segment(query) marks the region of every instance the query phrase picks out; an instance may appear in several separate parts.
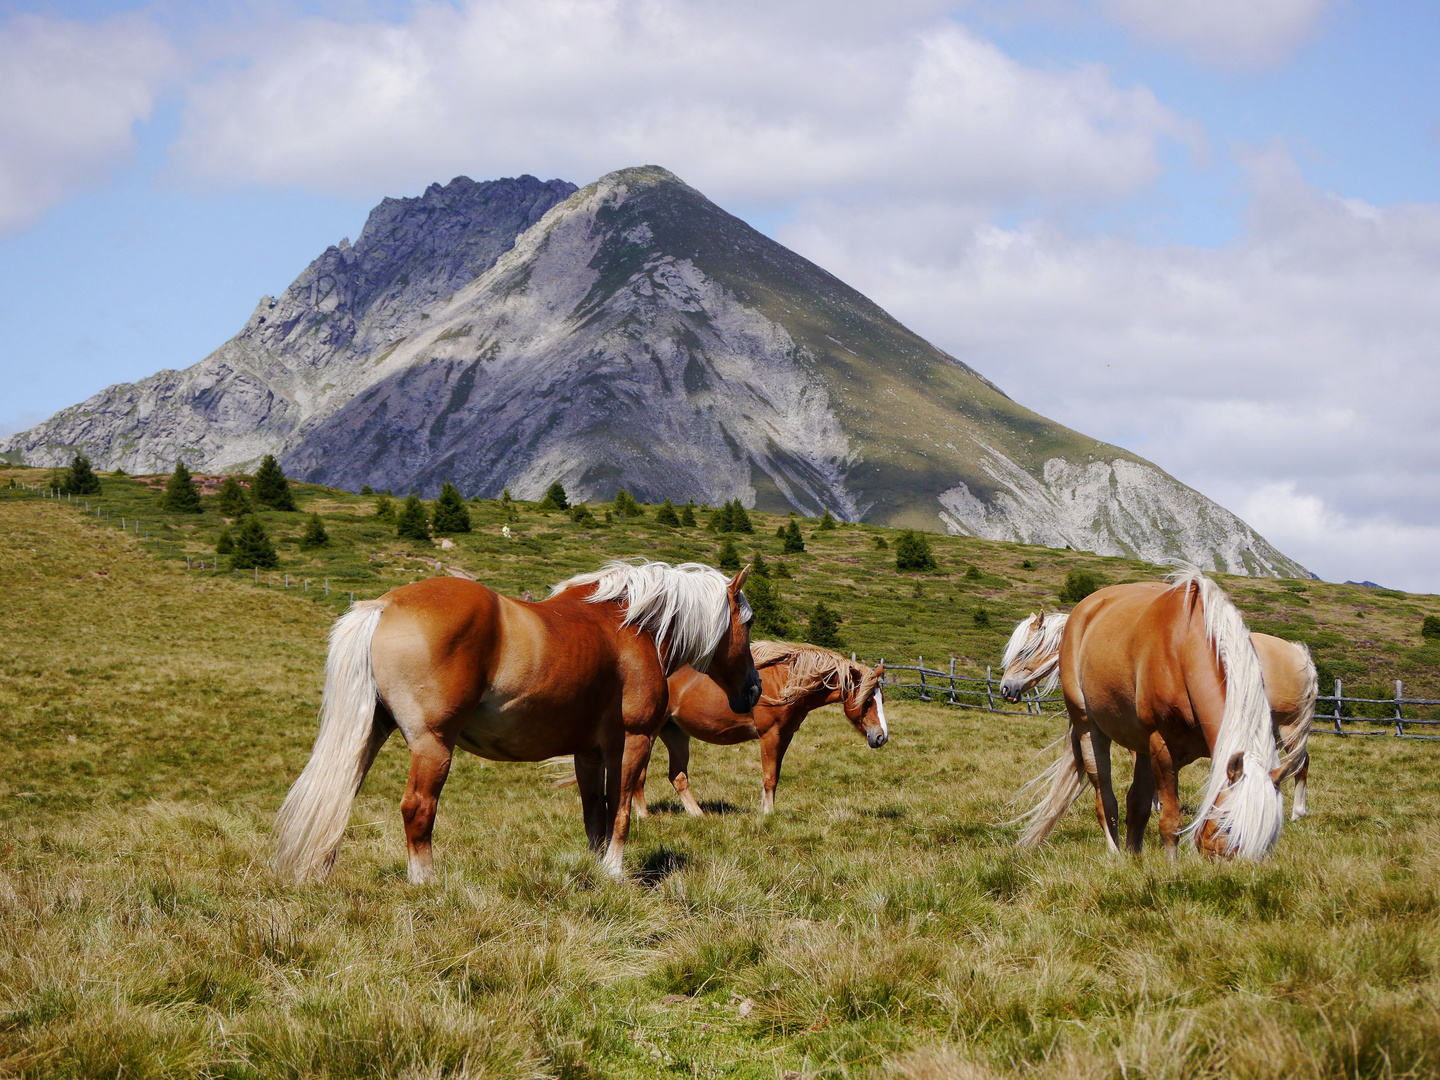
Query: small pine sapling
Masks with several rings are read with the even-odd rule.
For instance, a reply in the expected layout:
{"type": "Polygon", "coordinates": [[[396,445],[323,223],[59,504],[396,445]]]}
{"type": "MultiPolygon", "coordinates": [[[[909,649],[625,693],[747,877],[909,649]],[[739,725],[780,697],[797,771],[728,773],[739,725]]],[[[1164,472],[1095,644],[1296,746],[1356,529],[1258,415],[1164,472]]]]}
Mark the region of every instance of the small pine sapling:
{"type": "Polygon", "coordinates": [[[887,542],[883,536],[876,535],[873,542],[875,549],[881,551],[888,550],[889,546],[887,542]]]}
{"type": "Polygon", "coordinates": [[[426,509],[418,496],[412,493],[406,499],[397,517],[397,535],[401,538],[416,541],[425,541],[431,539],[426,509]]]}
{"type": "Polygon", "coordinates": [[[433,517],[433,531],[438,535],[470,532],[472,525],[470,514],[459,492],[452,483],[445,481],[435,505],[433,517]]]}
{"type": "Polygon", "coordinates": [[[730,521],[731,531],[738,533],[753,534],[754,529],[748,514],[737,496],[730,505],[730,521]]]}
{"type": "Polygon", "coordinates": [[[274,455],[266,454],[252,481],[251,493],[260,504],[282,511],[294,511],[298,509],[288,482],[274,455]]]}
{"type": "Polygon", "coordinates": [[[233,553],[234,549],[234,543],[230,529],[227,525],[222,530],[218,538],[215,550],[218,555],[229,555],[233,553]]]}
{"type": "Polygon", "coordinates": [[[599,523],[590,508],[584,504],[577,504],[571,507],[569,515],[571,521],[584,527],[596,527],[599,523]]]}
{"type": "Polygon", "coordinates": [[[697,521],[695,515],[695,506],[692,499],[682,510],[680,516],[680,524],[682,527],[693,528],[697,527],[697,521]]]}
{"type": "Polygon", "coordinates": [[[718,551],[718,558],[717,565],[721,570],[730,571],[738,571],[742,566],[739,554],[731,538],[726,536],[722,542],[718,551]]]}
{"type": "Polygon", "coordinates": [[[161,508],[173,512],[192,513],[201,513],[203,509],[199,492],[196,488],[189,470],[182,460],[177,462],[176,468],[167,482],[166,489],[161,501],[161,508]]]}
{"type": "Polygon", "coordinates": [[[227,476],[218,491],[218,508],[221,516],[237,519],[253,511],[253,507],[245,490],[234,476],[227,476]]]}
{"type": "Polygon", "coordinates": [[[231,565],[233,569],[273,568],[279,565],[278,555],[273,543],[258,516],[250,514],[243,519],[233,537],[233,550],[231,554],[231,565]]]}
{"type": "Polygon", "coordinates": [[[307,523],[306,529],[299,541],[299,547],[303,550],[309,550],[329,545],[329,538],[324,526],[323,522],[318,513],[312,512],[307,523]]]}
{"type": "Polygon", "coordinates": [[[656,523],[677,528],[680,524],[680,519],[671,499],[666,498],[656,512],[656,523]]]}
{"type": "MultiPolygon", "coordinates": [[[[562,484],[558,481],[551,484],[538,507],[541,511],[563,511],[570,508],[570,503],[566,492],[562,484]]],[[[510,499],[508,487],[503,493],[502,502],[508,506],[510,499]]]]}
{"type": "Polygon", "coordinates": [[[376,496],[374,507],[374,516],[381,521],[391,522],[395,520],[396,512],[393,500],[388,494],[383,493],[376,496]]]}
{"type": "Polygon", "coordinates": [[[1421,630],[1422,637],[1430,640],[1440,639],[1440,617],[1433,615],[1426,615],[1423,620],[1421,630]]]}
{"type": "Polygon", "coordinates": [[[836,529],[837,524],[830,511],[826,509],[820,523],[817,528],[817,531],[828,531],[836,529]]]}
{"type": "Polygon", "coordinates": [[[621,488],[617,492],[614,502],[614,512],[625,518],[637,518],[644,516],[644,511],[633,497],[625,489],[621,488]]]}
{"type": "Polygon", "coordinates": [[[90,460],[84,454],[76,454],[70,466],[62,477],[60,487],[62,494],[79,495],[99,494],[101,490],[100,480],[94,473],[90,460]]]}
{"type": "Polygon", "coordinates": [[[783,553],[788,554],[805,553],[805,544],[797,522],[791,518],[783,533],[783,553]]]}
{"type": "Polygon", "coordinates": [[[727,502],[710,514],[707,524],[707,529],[712,532],[722,534],[734,531],[734,524],[732,504],[727,502]]]}
{"type": "Polygon", "coordinates": [[[895,546],[897,570],[918,572],[935,571],[938,567],[927,536],[921,532],[913,529],[908,529],[903,531],[897,539],[895,546]]]}
{"type": "Polygon", "coordinates": [[[793,632],[793,625],[783,609],[783,603],[778,587],[767,577],[756,576],[753,572],[746,585],[745,594],[750,603],[755,616],[754,630],[762,634],[783,638],[789,637],[793,632]]]}
{"type": "Polygon", "coordinates": [[[362,486],[359,492],[360,496],[370,496],[374,494],[374,489],[369,485],[367,484],[362,486]]]}
{"type": "Polygon", "coordinates": [[[777,579],[792,579],[792,574],[787,563],[782,560],[777,560],[774,567],[773,573],[773,577],[777,579]]]}
{"type": "Polygon", "coordinates": [[[841,620],[839,614],[826,606],[823,601],[818,601],[810,615],[805,640],[812,644],[831,649],[844,649],[845,643],[838,633],[841,620]]]}
{"type": "Polygon", "coordinates": [[[964,576],[967,581],[978,581],[982,579],[982,574],[977,565],[972,564],[968,566],[964,576]]]}
{"type": "Polygon", "coordinates": [[[768,579],[770,576],[770,567],[759,550],[755,550],[754,557],[752,563],[752,575],[768,579]]]}
{"type": "Polygon", "coordinates": [[[1107,584],[1107,578],[1095,570],[1076,568],[1069,571],[1066,580],[1059,593],[1060,602],[1066,604],[1075,604],[1107,584]]]}

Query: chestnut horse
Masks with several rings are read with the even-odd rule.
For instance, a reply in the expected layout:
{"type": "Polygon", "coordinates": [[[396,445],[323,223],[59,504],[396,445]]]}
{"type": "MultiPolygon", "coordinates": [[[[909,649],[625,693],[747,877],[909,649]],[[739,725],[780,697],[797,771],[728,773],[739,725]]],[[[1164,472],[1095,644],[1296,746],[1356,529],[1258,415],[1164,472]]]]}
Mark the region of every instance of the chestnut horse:
{"type": "Polygon", "coordinates": [[[1214,856],[1263,859],[1278,840],[1284,820],[1280,782],[1300,768],[1300,751],[1279,762],[1260,662],[1244,621],[1220,588],[1197,570],[1190,568],[1171,574],[1169,589],[1145,583],[1099,589],[1074,607],[1064,629],[1058,667],[1070,723],[1071,744],[1037,782],[1050,781],[1048,793],[1028,815],[1021,846],[1039,845],[1080,792],[1086,776],[1102,795],[1107,835],[1113,846],[1118,813],[1110,783],[1111,739],[1137,753],[1135,776],[1127,801],[1127,848],[1139,852],[1157,784],[1160,798],[1160,831],[1168,857],[1174,860],[1181,832],[1177,771],[1189,762],[1208,755],[1212,766],[1198,813],[1188,832],[1200,850],[1214,856]]]}
{"type": "Polygon", "coordinates": [[[740,711],[759,700],[761,685],[749,651],[750,608],[741,591],[748,567],[731,580],[709,566],[619,561],[559,583],[541,603],[516,602],[469,580],[441,576],[394,589],[376,600],[357,602],[332,628],[318,735],[308,763],[276,816],[277,870],[297,880],[325,877],[334,861],[359,786],[390,732],[398,726],[412,754],[409,781],[401,806],[407,840],[409,881],[420,884],[432,875],[431,840],[438,802],[456,747],[496,761],[538,761],[562,754],[573,754],[587,837],[609,875],[620,877],[632,796],[646,766],[653,737],[668,716],[667,675],[688,664],[740,711]]]}
{"type": "MultiPolygon", "coordinates": [[[[1284,756],[1303,750],[1302,762],[1296,775],[1291,821],[1307,815],[1306,788],[1309,768],[1308,743],[1318,691],[1318,674],[1307,646],[1265,634],[1252,632],[1251,639],[1259,657],[1274,730],[1284,756]]],[[[1069,614],[1039,612],[1019,621],[1004,654],[1000,692],[1003,699],[1013,704],[1019,703],[1023,695],[1039,682],[1041,694],[1052,692],[1059,683],[1060,640],[1069,614]]],[[[1103,796],[1097,791],[1097,810],[1103,823],[1103,796]]],[[[1149,583],[1157,592],[1167,587],[1160,583],[1149,583]]]]}
{"type": "MultiPolygon", "coordinates": [[[[814,646],[762,641],[752,643],[752,653],[762,681],[763,695],[752,710],[733,710],[713,682],[691,669],[682,669],[670,677],[670,715],[659,734],[669,753],[669,777],[687,814],[704,814],[690,789],[688,774],[690,737],[726,746],[756,739],[760,742],[762,767],[762,812],[771,813],[783,759],[796,731],[809,713],[826,705],[841,704],[847,718],[873,749],[885,745],[889,738],[880,686],[884,665],[871,669],[828,650],[814,646]]],[[[637,789],[637,813],[646,816],[643,777],[637,789]]]]}

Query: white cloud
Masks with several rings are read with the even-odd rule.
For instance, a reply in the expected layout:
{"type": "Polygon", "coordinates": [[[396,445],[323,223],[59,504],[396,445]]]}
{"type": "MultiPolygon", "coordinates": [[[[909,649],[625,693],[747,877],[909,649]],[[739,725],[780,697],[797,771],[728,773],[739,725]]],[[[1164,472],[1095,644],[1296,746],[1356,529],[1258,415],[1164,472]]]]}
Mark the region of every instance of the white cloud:
{"type": "Polygon", "coordinates": [[[0,25],[0,232],[25,226],[74,191],[94,182],[132,150],[134,126],[150,116],[160,90],[174,68],[174,57],[164,37],[143,17],[124,15],[93,24],[21,14],[0,25]]]}
{"type": "Polygon", "coordinates": [[[926,205],[892,205],[878,212],[818,202],[782,231],[781,239],[861,289],[920,332],[990,376],[1022,403],[1088,434],[1129,447],[1243,515],[1260,493],[1293,490],[1295,500],[1313,499],[1332,517],[1326,530],[1295,529],[1269,539],[1325,576],[1363,578],[1440,591],[1440,565],[1415,555],[1440,526],[1440,364],[1440,205],[1377,207],[1320,193],[1306,185],[1282,149],[1246,155],[1254,186],[1246,238],[1220,250],[1145,247],[1112,237],[1075,237],[1038,222],[1007,229],[926,205]]]}
{"type": "Polygon", "coordinates": [[[1157,141],[1186,131],[1146,88],[1120,88],[1098,64],[1054,71],[1027,67],[922,3],[877,17],[871,4],[819,9],[756,5],[742,12],[712,4],[621,0],[477,0],[459,7],[426,3],[403,25],[306,20],[246,44],[247,62],[218,72],[191,91],[176,161],[205,182],[295,184],[326,190],[411,190],[458,172],[487,177],[524,170],[584,181],[612,168],[649,162],[666,165],[718,200],[785,203],[799,192],[850,192],[875,188],[980,201],[1107,196],[1129,193],[1158,175],[1157,141]]]}
{"type": "Polygon", "coordinates": [[[1253,67],[1272,64],[1283,59],[1310,37],[1329,0],[1105,0],[1105,8],[1110,17],[1151,43],[1177,48],[1199,59],[1224,66],[1253,67]]]}

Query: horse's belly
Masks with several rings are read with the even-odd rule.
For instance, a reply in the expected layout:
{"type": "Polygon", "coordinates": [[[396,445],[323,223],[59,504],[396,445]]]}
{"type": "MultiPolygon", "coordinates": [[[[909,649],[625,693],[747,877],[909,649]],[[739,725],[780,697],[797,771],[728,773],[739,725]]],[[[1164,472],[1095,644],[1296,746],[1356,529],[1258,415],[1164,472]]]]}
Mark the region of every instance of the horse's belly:
{"type": "Polygon", "coordinates": [[[495,761],[538,761],[574,751],[567,732],[552,724],[546,724],[522,708],[482,706],[466,718],[460,729],[458,744],[470,753],[495,761]]]}

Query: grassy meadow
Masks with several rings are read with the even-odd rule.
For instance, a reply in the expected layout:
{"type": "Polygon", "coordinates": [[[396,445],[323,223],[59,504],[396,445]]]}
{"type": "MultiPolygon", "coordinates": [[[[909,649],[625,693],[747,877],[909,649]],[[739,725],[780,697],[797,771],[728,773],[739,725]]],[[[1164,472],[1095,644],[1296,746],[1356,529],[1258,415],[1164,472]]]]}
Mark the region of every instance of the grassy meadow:
{"type": "MultiPolygon", "coordinates": [[[[368,777],[331,881],[297,890],[268,874],[269,821],[311,746],[327,624],[348,601],[455,565],[510,593],[533,592],[612,553],[713,560],[713,534],[620,522],[591,530],[520,505],[505,542],[498,503],[471,504],[477,527],[447,550],[398,542],[362,497],[300,485],[301,509],[322,512],[333,543],[311,554],[296,548],[304,514],[265,514],[284,561],[273,587],[184,563],[213,553],[218,515],[163,515],[146,483],[107,477],[101,516],[21,490],[0,490],[0,713],[8,721],[0,772],[0,1075],[47,1077],[911,1077],[1421,1077],[1440,1073],[1440,859],[1432,839],[1440,797],[1439,745],[1378,738],[1312,739],[1311,817],[1290,826],[1263,866],[1109,856],[1083,799],[1038,854],[1017,855],[1010,801],[1058,730],[1054,721],[893,702],[890,745],[871,752],[833,708],[810,718],[787,759],[774,815],[759,816],[757,749],[694,746],[691,776],[708,818],[680,815],[661,768],[651,768],[651,816],[633,830],[623,885],[604,879],[586,850],[574,788],[553,789],[546,770],[459,756],[440,806],[434,885],[408,887],[398,808],[408,756],[393,739],[368,777]],[[283,574],[332,588],[283,588],[283,574]]],[[[1157,568],[1074,553],[935,537],[941,574],[901,576],[866,525],[819,533],[803,521],[808,553],[789,557],[782,592],[796,620],[819,598],[841,609],[846,642],[862,655],[995,664],[1010,621],[1055,596],[1068,568],[1093,567],[1114,581],[1155,577],[1157,568]]],[[[1418,635],[1440,600],[1316,583],[1222,579],[1256,627],[1310,641],[1322,661],[1352,684],[1404,678],[1412,691],[1440,697],[1440,652],[1418,635]]],[[[780,560],[776,518],[759,514],[739,549],[780,560]]],[[[0,479],[43,484],[47,472],[10,469],[0,479]]],[[[1191,766],[1186,794],[1193,805],[1202,767],[1191,766]]]]}

